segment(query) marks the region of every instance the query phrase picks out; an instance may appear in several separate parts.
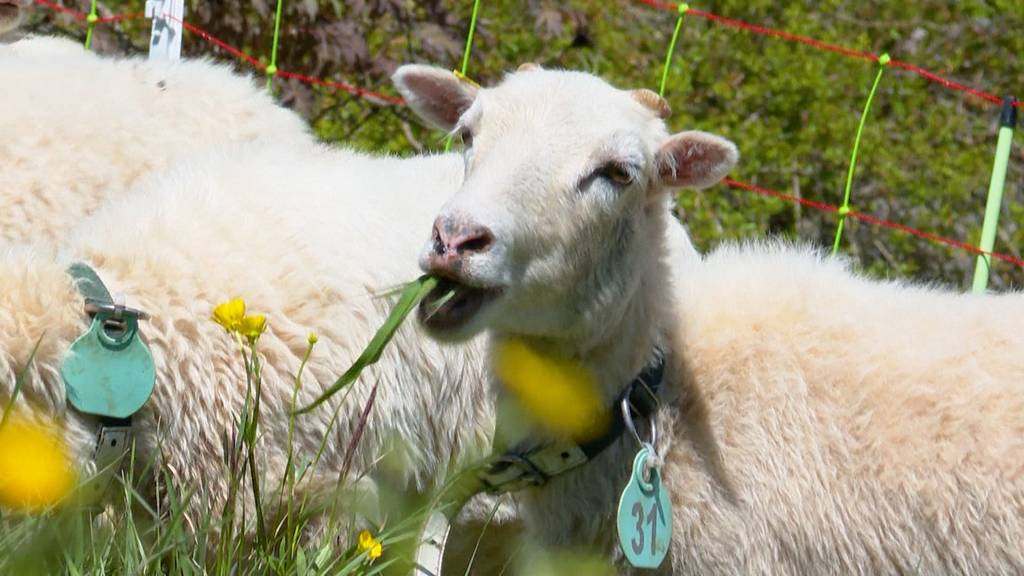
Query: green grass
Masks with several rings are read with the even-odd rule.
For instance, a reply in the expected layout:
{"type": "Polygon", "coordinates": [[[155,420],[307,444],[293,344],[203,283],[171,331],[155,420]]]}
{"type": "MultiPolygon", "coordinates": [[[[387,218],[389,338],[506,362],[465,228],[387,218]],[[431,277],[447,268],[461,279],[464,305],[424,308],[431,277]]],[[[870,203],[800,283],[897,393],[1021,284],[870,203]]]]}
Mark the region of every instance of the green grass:
{"type": "MultiPolygon", "coordinates": [[[[304,370],[317,342],[313,336],[293,380],[295,389],[289,411],[288,448],[285,469],[271,477],[259,465],[262,364],[258,337],[245,338],[237,331],[232,332],[245,367],[246,397],[243,410],[226,441],[225,474],[229,487],[226,503],[211,507],[201,485],[179,485],[169,469],[135,459],[134,451],[111,485],[103,508],[83,506],[75,493],[43,514],[31,515],[0,510],[0,574],[141,575],[342,575],[409,574],[423,523],[434,510],[450,512],[468,498],[475,470],[456,471],[434,494],[420,494],[406,489],[403,481],[389,483],[391,453],[377,455],[380,484],[349,474],[347,462],[331,485],[312,485],[313,473],[338,421],[337,409],[315,455],[301,459],[291,448],[297,418],[303,417],[295,404],[304,370]],[[358,545],[360,531],[368,528],[383,547],[381,558],[371,559],[358,545]],[[365,489],[368,482],[375,487],[371,494],[365,489]]],[[[425,276],[386,295],[402,293],[389,316],[352,367],[313,405],[318,405],[356,380],[361,370],[376,361],[403,321],[437,282],[425,276]]],[[[552,554],[517,543],[508,543],[508,550],[519,550],[501,573],[558,574],[570,569],[587,574],[612,574],[606,562],[587,555],[552,554]]],[[[39,339],[16,380],[13,394],[4,409],[4,422],[12,410],[43,338],[39,339]]],[[[491,521],[487,519],[481,534],[470,534],[479,548],[491,521]]],[[[358,426],[347,452],[351,453],[361,436],[358,426]]]]}
{"type": "MultiPolygon", "coordinates": [[[[103,509],[75,504],[80,499],[73,494],[44,514],[30,515],[0,510],[0,574],[192,574],[371,575],[394,569],[399,573],[409,573],[409,559],[422,522],[437,502],[404,498],[415,506],[391,515],[392,520],[373,525],[351,511],[364,507],[358,487],[344,472],[333,486],[306,487],[337,421],[337,412],[313,460],[301,463],[290,447],[296,418],[294,393],[289,420],[287,463],[277,482],[270,482],[259,466],[259,454],[262,370],[258,338],[247,341],[233,332],[246,370],[246,399],[241,416],[234,424],[224,464],[230,490],[223,507],[210,507],[200,486],[179,486],[170,471],[134,460],[126,463],[124,474],[116,476],[103,509]],[[357,546],[359,532],[366,527],[383,544],[384,556],[373,560],[357,546]],[[160,486],[160,498],[147,497],[155,486],[160,486]]],[[[397,309],[406,308],[400,319],[390,319],[381,330],[388,336],[375,338],[356,365],[359,369],[377,359],[390,336],[421,297],[400,299],[397,309]]],[[[12,396],[3,410],[3,422],[10,416],[42,338],[16,379],[12,396]]],[[[313,337],[294,379],[296,393],[316,341],[313,337]]],[[[433,284],[417,281],[418,293],[425,294],[433,284]]]]}
{"type": "Polygon", "coordinates": [[[401,522],[381,530],[377,537],[383,543],[384,555],[374,562],[355,546],[358,533],[351,520],[336,516],[317,537],[308,538],[305,533],[315,531],[316,509],[299,502],[295,513],[269,525],[265,541],[242,527],[246,522],[229,511],[221,518],[208,513],[199,518],[198,529],[192,529],[184,519],[183,506],[186,497],[199,497],[196,490],[171,490],[169,510],[155,511],[132,487],[119,483],[115,501],[100,512],[83,508],[66,507],[41,516],[22,516],[6,514],[0,519],[0,573],[15,574],[376,574],[403,560],[391,551],[401,542],[415,539],[420,513],[413,512],[401,522]],[[214,528],[225,525],[230,527],[218,533],[214,528]]]}
{"type": "Polygon", "coordinates": [[[315,401],[301,409],[298,413],[307,413],[317,407],[356,380],[364,368],[377,362],[384,349],[390,342],[397,330],[420,301],[438,284],[438,279],[425,275],[403,287],[398,303],[393,308],[387,319],[371,340],[365,349],[349,369],[315,401]]]}

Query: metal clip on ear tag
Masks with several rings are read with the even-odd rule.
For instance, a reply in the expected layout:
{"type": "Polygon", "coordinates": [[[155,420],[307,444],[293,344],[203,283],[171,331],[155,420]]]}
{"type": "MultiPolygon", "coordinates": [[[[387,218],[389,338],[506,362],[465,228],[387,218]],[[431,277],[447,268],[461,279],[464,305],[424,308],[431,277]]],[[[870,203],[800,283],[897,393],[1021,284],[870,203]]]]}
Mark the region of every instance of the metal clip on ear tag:
{"type": "Polygon", "coordinates": [[[662,485],[659,471],[655,466],[649,469],[649,480],[644,479],[645,461],[652,456],[650,448],[646,444],[635,456],[631,477],[621,495],[617,515],[617,524],[620,546],[629,563],[634,567],[651,569],[659,567],[667,554],[672,535],[672,510],[669,495],[662,485]]]}
{"type": "Polygon", "coordinates": [[[96,314],[88,331],[77,339],[72,345],[61,369],[69,402],[78,410],[85,413],[114,418],[128,418],[144,405],[152,393],[155,382],[155,366],[149,350],[138,336],[138,316],[128,313],[115,320],[113,313],[104,311],[96,314]]]}

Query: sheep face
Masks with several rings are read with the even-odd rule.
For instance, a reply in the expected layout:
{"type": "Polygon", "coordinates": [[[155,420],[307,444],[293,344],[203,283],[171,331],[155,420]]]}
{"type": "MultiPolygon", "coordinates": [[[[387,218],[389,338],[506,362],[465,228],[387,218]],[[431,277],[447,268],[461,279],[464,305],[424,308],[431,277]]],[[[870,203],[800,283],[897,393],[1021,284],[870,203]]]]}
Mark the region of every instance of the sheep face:
{"type": "Polygon", "coordinates": [[[498,333],[550,338],[574,338],[591,332],[595,324],[621,317],[626,303],[662,252],[669,199],[666,189],[677,186],[704,187],[719,181],[738,160],[734,144],[700,131],[669,135],[662,120],[668,106],[650,91],[622,91],[589,74],[529,68],[509,76],[494,89],[475,89],[444,70],[420,66],[404,66],[395,73],[395,81],[413,108],[428,121],[463,137],[466,175],[463,186],[442,210],[420,258],[421,268],[446,280],[420,305],[420,320],[435,337],[460,341],[489,326],[498,333]]]}
{"type": "Polygon", "coordinates": [[[26,8],[31,4],[32,0],[0,0],[0,35],[18,27],[24,14],[26,8]]]}

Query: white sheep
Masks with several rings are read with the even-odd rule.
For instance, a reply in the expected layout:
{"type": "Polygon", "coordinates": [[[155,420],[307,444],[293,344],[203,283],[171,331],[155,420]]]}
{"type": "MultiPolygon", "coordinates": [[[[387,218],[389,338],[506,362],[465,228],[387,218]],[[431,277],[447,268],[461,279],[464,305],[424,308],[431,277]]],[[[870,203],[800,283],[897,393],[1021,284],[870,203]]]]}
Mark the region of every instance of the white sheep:
{"type": "MultiPolygon", "coordinates": [[[[109,200],[118,200],[145,178],[183,159],[211,154],[217,144],[238,141],[276,142],[290,159],[311,140],[299,118],[275,105],[265,92],[223,66],[195,60],[166,65],[138,59],[120,60],[95,56],[76,43],[61,38],[29,37],[0,47],[0,75],[8,79],[0,115],[0,130],[11,136],[0,143],[0,240],[60,240],[79,223],[89,231],[88,215],[109,200]]],[[[441,363],[442,352],[424,352],[421,363],[407,361],[420,345],[408,334],[399,338],[407,350],[400,363],[387,354],[381,363],[382,385],[375,411],[392,417],[371,419],[366,440],[357,447],[356,471],[383,454],[386,442],[393,433],[417,489],[423,490],[443,473],[454,453],[483,454],[487,446],[476,447],[493,429],[489,414],[467,416],[464,434],[438,430],[437,417],[431,413],[435,404],[468,413],[467,403],[489,409],[489,404],[470,397],[476,387],[459,385],[463,379],[479,381],[484,375],[472,371],[483,351],[469,351],[469,358],[441,363]],[[408,391],[423,382],[433,392],[408,391]]],[[[329,291],[358,321],[345,316],[328,320],[344,338],[323,334],[317,353],[333,361],[321,370],[321,377],[335,376],[353,359],[385,316],[387,303],[372,300],[371,289],[387,287],[416,277],[415,260],[409,260],[403,274],[392,271],[386,283],[348,283],[329,291]]],[[[192,481],[208,488],[214,499],[224,496],[225,475],[209,457],[211,448],[194,450],[183,444],[169,453],[168,465],[186,473],[173,476],[182,486],[192,481]]],[[[429,170],[425,189],[412,185],[392,192],[435,203],[420,209],[427,216],[438,207],[445,191],[428,183],[448,177],[452,160],[423,160],[405,164],[407,170],[429,170]]],[[[338,477],[340,457],[368,390],[353,394],[323,467],[338,477]]],[[[208,438],[224,440],[235,421],[211,410],[198,410],[182,423],[204,431],[208,438]]],[[[340,180],[351,181],[349,170],[359,157],[342,151],[314,161],[319,171],[329,162],[340,180]]],[[[182,387],[211,395],[216,367],[211,365],[205,373],[177,374],[182,387]]],[[[292,162],[278,173],[277,190],[288,190],[289,203],[305,192],[290,179],[290,170],[304,171],[306,162],[292,162]]],[[[86,471],[92,466],[93,426],[73,446],[86,471]]],[[[184,402],[169,391],[163,396],[175,401],[152,407],[153,418],[174,419],[184,402]]],[[[273,471],[280,472],[284,437],[267,434],[273,471]]],[[[1,248],[34,260],[50,258],[50,247],[1,248]]],[[[8,361],[25,361],[19,336],[11,335],[16,342],[4,338],[8,361]]],[[[397,228],[415,229],[405,224],[404,203],[396,204],[386,218],[397,228]]],[[[479,501],[480,514],[464,514],[464,524],[480,524],[489,515],[491,502],[479,501]]],[[[278,427],[287,420],[285,405],[273,403],[265,413],[278,427]]],[[[278,367],[281,379],[269,382],[286,399],[285,377],[293,364],[278,367]]],[[[391,261],[398,261],[398,255],[377,244],[375,251],[360,253],[391,261]]],[[[296,436],[307,445],[318,442],[323,430],[313,426],[310,433],[296,436]]],[[[202,513],[199,497],[187,518],[196,526],[202,513]]],[[[494,525],[500,527],[515,519],[511,511],[503,509],[494,525]]],[[[362,199],[350,196],[339,200],[338,209],[347,210],[362,199]]],[[[64,394],[60,379],[47,382],[55,399],[64,394]]],[[[189,321],[208,325],[209,310],[200,310],[189,321]]],[[[475,543],[475,530],[465,529],[452,533],[455,544],[463,534],[475,543]]],[[[175,214],[184,230],[193,225],[187,211],[175,214]]],[[[10,294],[13,303],[33,290],[31,284],[10,294]]],[[[229,201],[245,205],[241,183],[229,201]]],[[[142,453],[151,457],[157,436],[154,432],[142,453]]],[[[55,400],[51,414],[64,416],[63,401],[55,400]]],[[[232,164],[248,161],[243,152],[232,153],[232,164]]],[[[159,214],[160,204],[139,212],[159,214]]],[[[222,384],[239,386],[244,382],[232,379],[222,384]]],[[[306,303],[307,308],[319,310],[319,303],[306,303]]],[[[242,251],[252,257],[275,257],[242,251]]],[[[34,262],[23,262],[30,274],[34,262]]],[[[267,156],[258,154],[257,168],[267,156]]],[[[19,311],[6,318],[17,321],[19,311]]],[[[361,265],[349,259],[354,271],[361,265]]],[[[290,234],[306,233],[297,227],[290,234]]]]}
{"type": "Polygon", "coordinates": [[[236,75],[226,66],[199,60],[176,62],[152,62],[139,58],[117,59],[97,56],[65,38],[29,37],[0,47],[0,75],[3,85],[0,116],[0,239],[17,241],[31,239],[57,240],[108,199],[119,197],[144,176],[215,144],[264,140],[285,143],[303,143],[312,139],[303,120],[277,104],[249,78],[236,75]]]}
{"type": "MultiPolygon", "coordinates": [[[[207,317],[216,301],[240,294],[270,315],[272,328],[263,341],[268,353],[264,470],[281,472],[292,373],[304,348],[306,328],[320,332],[320,342],[308,375],[316,380],[299,400],[308,401],[347,366],[383,320],[387,302],[372,300],[372,292],[415,277],[415,254],[405,252],[447,196],[461,184],[462,163],[456,155],[410,159],[374,159],[343,150],[334,152],[309,147],[300,129],[293,139],[282,135],[280,143],[227,149],[202,147],[170,172],[138,185],[143,191],[124,193],[92,219],[76,203],[52,202],[49,212],[59,223],[81,221],[73,238],[61,242],[60,257],[54,260],[49,246],[6,247],[0,321],[3,332],[0,381],[9,386],[15,373],[43,328],[48,326],[28,397],[50,414],[65,415],[64,391],[57,372],[71,339],[84,330],[80,296],[72,290],[63,268],[77,258],[91,262],[112,288],[155,316],[142,330],[157,359],[160,378],[155,397],[143,412],[141,454],[152,458],[157,441],[164,437],[163,460],[179,485],[198,484],[216,503],[224,497],[227,481],[219,463],[245,390],[234,346],[207,317]],[[261,273],[249,263],[259,261],[272,273],[261,273]]],[[[380,382],[377,403],[352,469],[362,472],[392,444],[410,483],[418,490],[428,490],[455,463],[460,465],[486,453],[493,422],[490,404],[478,387],[484,377],[481,347],[446,349],[427,343],[412,329],[404,329],[377,368],[371,369],[343,407],[340,431],[330,439],[319,479],[335,479],[356,418],[369,393],[368,382],[380,382]]],[[[54,59],[63,52],[116,74],[150,69],[148,63],[104,63],[65,41],[33,38],[0,49],[0,64],[31,79],[34,61],[46,75],[61,67],[54,59]]],[[[38,144],[34,176],[43,188],[49,185],[43,174],[61,174],[65,157],[61,139],[49,139],[38,144]]],[[[68,430],[78,460],[89,469],[96,422],[70,412],[68,430]]],[[[295,439],[304,451],[319,443],[326,428],[325,413],[299,426],[295,439]]],[[[69,103],[81,118],[79,135],[104,132],[106,115],[84,114],[93,105],[83,100],[69,103]]],[[[668,227],[668,244],[682,262],[695,254],[682,226],[668,227]]],[[[5,190],[0,213],[38,198],[31,187],[5,190]]],[[[128,130],[108,134],[104,144],[117,154],[137,152],[129,143],[138,134],[128,130]]],[[[94,166],[98,194],[118,179],[119,161],[94,166]]],[[[63,234],[57,226],[52,231],[24,230],[14,238],[55,239],[63,234]]],[[[211,69],[209,86],[230,85],[226,69],[211,69]]],[[[495,521],[500,530],[515,531],[514,516],[506,510],[495,521]]],[[[478,524],[490,511],[479,504],[464,520],[478,524]]],[[[289,133],[290,117],[279,117],[282,130],[268,129],[269,136],[289,133]]],[[[194,522],[201,515],[198,496],[187,517],[194,522]]],[[[11,126],[20,119],[0,113],[0,124],[11,126]]],[[[244,116],[260,107],[240,100],[244,116]]],[[[477,540],[470,532],[468,554],[477,540]]]]}
{"type": "MultiPolygon", "coordinates": [[[[259,344],[265,358],[263,456],[272,463],[283,459],[294,376],[312,330],[320,337],[297,401],[307,405],[352,362],[386,314],[390,300],[371,297],[415,275],[415,251],[408,247],[461,178],[461,162],[452,155],[411,160],[377,159],[311,146],[255,145],[215,150],[149,180],[132,193],[98,211],[71,234],[56,258],[45,246],[7,247],[0,265],[0,333],[3,337],[0,377],[7,394],[33,343],[46,332],[25,389],[27,403],[50,414],[66,414],[64,390],[57,372],[72,340],[87,328],[81,297],[65,271],[73,261],[89,262],[112,291],[153,316],[141,329],[157,365],[157,388],[138,419],[141,454],[154,455],[160,442],[164,462],[182,485],[195,481],[216,501],[226,491],[223,463],[225,437],[241,411],[245,379],[236,344],[209,317],[216,304],[241,295],[253,310],[266,313],[271,327],[259,344]]],[[[337,401],[297,420],[296,449],[307,455],[317,448],[335,408],[341,409],[338,427],[328,439],[324,457],[336,478],[349,438],[374,383],[381,382],[362,446],[356,453],[353,470],[367,470],[393,440],[417,439],[395,444],[391,455],[405,467],[411,485],[423,488],[441,476],[456,453],[486,441],[489,407],[476,380],[482,373],[473,354],[424,342],[411,327],[403,328],[378,365],[369,369],[343,405],[337,401]]],[[[93,420],[70,411],[66,426],[78,461],[88,468],[96,429],[93,420]]]]}
{"type": "MultiPolygon", "coordinates": [[[[656,417],[661,474],[672,503],[672,536],[661,574],[1016,574],[1024,568],[1024,294],[968,295],[900,283],[871,281],[850,272],[844,263],[809,250],[764,243],[722,248],[671,277],[664,260],[670,188],[709,186],[722,178],[739,157],[732,143],[701,131],[668,134],[650,95],[621,91],[588,74],[536,70],[513,75],[496,88],[472,92],[447,71],[410,65],[395,75],[412,107],[426,118],[469,139],[465,183],[439,215],[421,258],[422,268],[449,280],[421,306],[431,306],[443,290],[457,293],[424,324],[441,340],[459,340],[487,330],[495,353],[514,342],[590,369],[609,414],[619,409],[616,397],[661,354],[667,359],[656,417]]],[[[591,460],[523,491],[521,501],[532,536],[548,546],[587,546],[614,560],[622,573],[630,572],[616,536],[616,503],[628,479],[638,443],[626,432],[591,460]]],[[[541,446],[568,441],[537,421],[534,440],[541,446]]]]}

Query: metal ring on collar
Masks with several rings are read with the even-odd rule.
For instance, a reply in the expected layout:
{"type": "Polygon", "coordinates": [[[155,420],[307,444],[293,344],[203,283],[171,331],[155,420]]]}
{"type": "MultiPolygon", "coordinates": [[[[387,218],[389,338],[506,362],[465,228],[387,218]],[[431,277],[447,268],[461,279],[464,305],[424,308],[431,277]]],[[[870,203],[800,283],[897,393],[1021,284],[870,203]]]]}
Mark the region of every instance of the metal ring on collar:
{"type": "Polygon", "coordinates": [[[632,417],[632,412],[628,395],[621,400],[620,406],[624,423],[626,427],[636,440],[640,446],[649,445],[653,447],[657,445],[657,429],[653,415],[648,420],[651,433],[651,438],[649,442],[644,442],[640,436],[632,417]]]}
{"type": "Polygon", "coordinates": [[[85,312],[91,316],[101,313],[107,313],[112,315],[114,319],[120,320],[123,316],[131,316],[141,320],[148,320],[149,316],[146,312],[136,309],[108,302],[103,302],[91,299],[87,299],[85,303],[85,312]]]}

